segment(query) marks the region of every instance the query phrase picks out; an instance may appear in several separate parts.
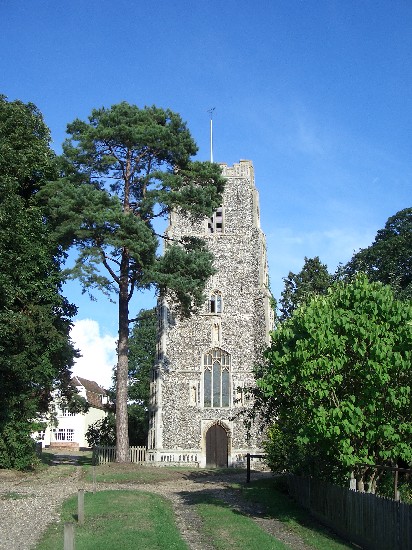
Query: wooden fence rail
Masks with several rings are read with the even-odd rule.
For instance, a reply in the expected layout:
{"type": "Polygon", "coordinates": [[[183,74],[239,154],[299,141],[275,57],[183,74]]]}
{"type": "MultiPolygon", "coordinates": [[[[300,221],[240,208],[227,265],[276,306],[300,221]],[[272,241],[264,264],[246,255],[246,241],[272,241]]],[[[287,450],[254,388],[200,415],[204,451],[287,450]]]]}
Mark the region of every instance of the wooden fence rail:
{"type": "MultiPolygon", "coordinates": [[[[116,447],[112,446],[94,446],[93,449],[93,464],[99,465],[108,463],[116,461],[116,447]]],[[[129,447],[129,453],[130,461],[133,463],[144,463],[146,460],[146,447],[129,447]]]]}
{"type": "Polygon", "coordinates": [[[288,475],[289,493],[298,503],[309,510],[316,518],[346,539],[359,545],[366,550],[404,550],[412,548],[412,505],[366,493],[358,492],[334,485],[315,479],[288,475]]]}

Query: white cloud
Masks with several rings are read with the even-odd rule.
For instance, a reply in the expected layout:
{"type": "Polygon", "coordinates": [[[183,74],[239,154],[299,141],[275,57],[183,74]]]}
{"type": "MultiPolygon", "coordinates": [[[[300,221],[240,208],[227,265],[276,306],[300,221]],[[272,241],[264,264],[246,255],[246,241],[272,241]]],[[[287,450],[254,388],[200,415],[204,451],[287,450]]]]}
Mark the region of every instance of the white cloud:
{"type": "Polygon", "coordinates": [[[73,369],[73,374],[77,375],[96,382],[105,388],[111,387],[112,370],[116,362],[116,343],[117,337],[107,334],[101,336],[99,324],[97,321],[90,319],[81,319],[74,322],[71,332],[71,337],[73,341],[75,348],[79,349],[82,356],[76,360],[73,369]]]}

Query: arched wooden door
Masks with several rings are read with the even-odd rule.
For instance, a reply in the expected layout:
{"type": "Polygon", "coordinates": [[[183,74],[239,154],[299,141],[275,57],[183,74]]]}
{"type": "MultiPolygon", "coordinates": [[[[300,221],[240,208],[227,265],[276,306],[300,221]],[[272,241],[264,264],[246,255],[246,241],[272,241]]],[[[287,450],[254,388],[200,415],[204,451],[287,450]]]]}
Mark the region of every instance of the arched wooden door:
{"type": "Polygon", "coordinates": [[[219,425],[215,424],[209,428],[206,434],[206,467],[228,467],[228,439],[226,431],[219,425]]]}

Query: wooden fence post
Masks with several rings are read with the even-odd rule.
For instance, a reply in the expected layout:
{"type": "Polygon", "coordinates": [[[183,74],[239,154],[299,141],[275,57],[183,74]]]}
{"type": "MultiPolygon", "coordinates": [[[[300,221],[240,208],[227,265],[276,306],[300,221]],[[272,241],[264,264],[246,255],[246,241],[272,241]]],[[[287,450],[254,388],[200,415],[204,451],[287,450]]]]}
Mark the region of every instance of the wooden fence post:
{"type": "Polygon", "coordinates": [[[246,458],[247,456],[247,478],[246,482],[249,483],[250,481],[250,453],[247,453],[246,458]]]}
{"type": "Polygon", "coordinates": [[[354,473],[352,470],[351,474],[350,483],[350,490],[356,491],[356,486],[357,484],[355,476],[354,478],[354,473]]]}
{"type": "Polygon", "coordinates": [[[66,522],[64,525],[64,550],[75,550],[75,535],[74,524],[70,522],[66,522]]]}
{"type": "Polygon", "coordinates": [[[78,521],[79,525],[83,525],[84,523],[84,491],[85,490],[81,489],[78,492],[78,521]]]}
{"type": "Polygon", "coordinates": [[[398,471],[397,467],[398,465],[396,463],[396,469],[394,473],[394,500],[397,501],[399,500],[398,481],[398,471]]]}

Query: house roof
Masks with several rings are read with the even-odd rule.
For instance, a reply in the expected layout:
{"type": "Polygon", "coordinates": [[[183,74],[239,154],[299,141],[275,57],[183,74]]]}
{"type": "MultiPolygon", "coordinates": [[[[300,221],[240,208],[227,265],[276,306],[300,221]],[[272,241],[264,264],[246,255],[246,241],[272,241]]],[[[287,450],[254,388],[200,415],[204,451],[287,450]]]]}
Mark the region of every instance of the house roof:
{"type": "Polygon", "coordinates": [[[88,391],[101,395],[107,395],[106,390],[104,389],[95,382],[86,379],[78,376],[74,376],[72,379],[72,384],[76,386],[77,387],[82,386],[88,391]]]}
{"type": "Polygon", "coordinates": [[[88,380],[78,376],[74,376],[70,382],[76,387],[84,387],[86,391],[86,398],[89,403],[92,407],[99,408],[103,408],[102,397],[107,395],[106,390],[99,386],[96,382],[88,380]]]}

